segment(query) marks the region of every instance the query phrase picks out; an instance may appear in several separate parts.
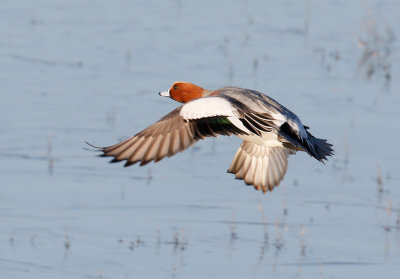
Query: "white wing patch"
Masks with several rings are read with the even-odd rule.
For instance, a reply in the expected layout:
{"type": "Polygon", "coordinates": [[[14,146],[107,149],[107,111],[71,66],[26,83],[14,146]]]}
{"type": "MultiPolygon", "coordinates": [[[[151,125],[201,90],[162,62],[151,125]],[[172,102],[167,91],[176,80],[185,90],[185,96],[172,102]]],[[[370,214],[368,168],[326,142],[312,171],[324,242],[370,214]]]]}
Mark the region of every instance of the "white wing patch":
{"type": "Polygon", "coordinates": [[[182,108],[180,114],[185,120],[193,120],[217,116],[237,117],[236,109],[232,105],[229,101],[223,98],[215,96],[210,96],[212,97],[207,97],[196,99],[185,104],[182,108]]]}
{"type": "Polygon", "coordinates": [[[251,133],[243,124],[239,119],[237,109],[227,100],[223,98],[216,96],[207,97],[196,99],[185,104],[182,108],[180,114],[185,120],[193,120],[217,116],[224,116],[228,118],[230,122],[238,128],[246,133],[250,134],[251,133]]]}

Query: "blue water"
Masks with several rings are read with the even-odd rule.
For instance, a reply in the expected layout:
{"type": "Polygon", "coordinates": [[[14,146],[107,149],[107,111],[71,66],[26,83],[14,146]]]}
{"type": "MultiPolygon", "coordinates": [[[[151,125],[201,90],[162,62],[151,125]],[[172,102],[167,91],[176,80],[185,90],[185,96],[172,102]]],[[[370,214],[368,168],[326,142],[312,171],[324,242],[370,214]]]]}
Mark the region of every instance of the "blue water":
{"type": "Polygon", "coordinates": [[[400,179],[398,158],[400,154],[398,146],[400,111],[399,7],[396,1],[131,1],[2,1],[0,12],[0,117],[0,278],[385,278],[397,278],[400,274],[400,179]],[[108,160],[87,149],[86,141],[101,146],[111,145],[140,131],[176,107],[178,103],[158,96],[158,92],[169,88],[174,80],[189,81],[209,89],[232,85],[258,90],[268,94],[295,112],[316,136],[329,139],[335,146],[335,156],[324,165],[301,152],[289,159],[288,173],[280,186],[266,196],[225,173],[240,143],[238,138],[221,137],[200,142],[185,152],[155,164],[125,168],[120,164],[107,164],[108,160]]]}

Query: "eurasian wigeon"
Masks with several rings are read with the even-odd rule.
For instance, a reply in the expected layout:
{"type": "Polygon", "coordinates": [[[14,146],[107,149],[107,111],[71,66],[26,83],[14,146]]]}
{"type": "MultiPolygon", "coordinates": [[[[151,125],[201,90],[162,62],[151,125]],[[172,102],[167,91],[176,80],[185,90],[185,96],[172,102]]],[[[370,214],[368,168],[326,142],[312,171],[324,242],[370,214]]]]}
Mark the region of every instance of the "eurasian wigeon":
{"type": "Polygon", "coordinates": [[[158,162],[165,157],[169,157],[188,148],[199,140],[220,135],[236,135],[243,140],[227,172],[234,174],[237,179],[243,179],[246,184],[264,192],[271,191],[280,183],[286,173],[289,155],[294,154],[298,151],[304,151],[319,161],[327,160],[327,156],[333,156],[332,145],[324,139],[314,138],[296,115],[273,99],[257,91],[235,87],[225,87],[212,91],[187,82],[178,81],[173,83],[169,90],[158,94],[185,104],[177,108],[149,127],[130,138],[115,145],[98,149],[103,152],[102,156],[111,156],[115,158],[110,162],[117,162],[126,160],[125,167],[140,162],[140,167],[152,161],[158,162]]]}

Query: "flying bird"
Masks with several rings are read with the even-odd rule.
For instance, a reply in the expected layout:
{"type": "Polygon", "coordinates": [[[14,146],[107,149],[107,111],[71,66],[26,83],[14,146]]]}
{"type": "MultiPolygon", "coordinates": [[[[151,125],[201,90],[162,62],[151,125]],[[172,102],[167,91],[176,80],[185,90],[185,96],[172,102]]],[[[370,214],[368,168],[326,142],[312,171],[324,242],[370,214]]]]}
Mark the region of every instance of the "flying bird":
{"type": "Polygon", "coordinates": [[[303,125],[299,118],[292,112],[267,95],[253,90],[234,87],[225,87],[215,90],[208,90],[194,84],[182,81],[178,81],[173,83],[169,90],[160,92],[159,95],[171,98],[183,104],[152,125],[137,134],[126,140],[108,147],[94,147],[103,152],[100,156],[109,157],[114,157],[111,162],[126,161],[125,167],[140,162],[140,167],[152,161],[157,162],[166,157],[170,157],[186,149],[194,144],[199,140],[220,135],[237,136],[243,140],[227,172],[234,174],[237,179],[242,179],[248,185],[252,185],[257,190],[261,190],[265,193],[274,189],[283,179],[287,169],[289,156],[299,151],[307,152],[311,156],[322,162],[333,155],[332,145],[325,140],[314,137],[309,131],[309,127],[303,125]]]}

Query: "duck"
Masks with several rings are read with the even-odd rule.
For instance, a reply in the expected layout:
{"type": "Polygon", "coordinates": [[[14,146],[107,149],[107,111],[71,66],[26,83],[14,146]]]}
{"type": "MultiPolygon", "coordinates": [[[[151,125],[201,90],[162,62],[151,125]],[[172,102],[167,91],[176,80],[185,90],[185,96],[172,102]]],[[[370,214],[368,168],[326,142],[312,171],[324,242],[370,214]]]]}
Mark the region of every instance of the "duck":
{"type": "Polygon", "coordinates": [[[253,90],[230,86],[220,88],[216,90],[208,90],[192,83],[176,80],[168,90],[159,92],[160,96],[170,98],[182,104],[155,123],[133,136],[119,143],[106,147],[91,146],[102,152],[101,157],[113,157],[112,163],[125,161],[125,167],[138,163],[143,166],[153,161],[157,162],[185,150],[200,140],[221,135],[238,137],[243,140],[233,159],[227,172],[235,175],[235,178],[243,181],[257,190],[261,190],[264,194],[278,186],[286,174],[289,156],[299,151],[305,152],[320,162],[328,161],[328,157],[333,156],[333,145],[322,139],[314,137],[309,131],[309,127],[302,124],[298,116],[266,94],[253,90]]]}

